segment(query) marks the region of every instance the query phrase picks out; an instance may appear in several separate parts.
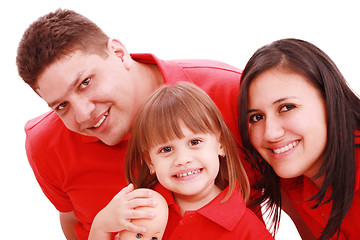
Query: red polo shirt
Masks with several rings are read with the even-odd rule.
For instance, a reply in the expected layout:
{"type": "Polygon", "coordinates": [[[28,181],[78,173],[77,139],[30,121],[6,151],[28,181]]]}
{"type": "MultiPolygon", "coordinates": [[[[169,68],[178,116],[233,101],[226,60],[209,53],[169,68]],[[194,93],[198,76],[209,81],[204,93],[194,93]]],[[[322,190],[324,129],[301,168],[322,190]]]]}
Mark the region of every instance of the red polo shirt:
{"type": "Polygon", "coordinates": [[[221,192],[218,196],[205,206],[195,211],[186,211],[183,216],[181,216],[179,207],[175,202],[172,192],[164,188],[162,185],[158,184],[155,188],[156,191],[162,194],[168,203],[169,207],[169,216],[167,225],[163,240],[182,240],[180,239],[188,240],[211,239],[218,240],[241,239],[252,240],[273,239],[273,238],[264,225],[254,213],[245,206],[242,196],[238,189],[235,189],[229,199],[223,203],[220,203],[226,194],[227,192],[227,188],[221,192]]]}
{"type": "MultiPolygon", "coordinates": [[[[79,221],[75,228],[76,233],[80,240],[87,239],[93,218],[126,184],[124,173],[124,160],[129,136],[126,136],[117,146],[108,146],[97,139],[80,135],[71,131],[66,128],[56,113],[52,111],[28,122],[25,127],[26,135],[26,150],[29,162],[34,172],[36,178],[44,193],[57,209],[61,212],[73,211],[79,221]]],[[[136,54],[131,56],[138,62],[157,64],[162,74],[166,84],[173,84],[180,81],[192,82],[207,92],[217,105],[222,113],[227,124],[238,143],[240,138],[237,123],[236,105],[241,71],[236,68],[223,63],[207,60],[183,60],[163,61],[150,54],[136,54]]]]}
{"type": "MultiPolygon", "coordinates": [[[[292,182],[287,180],[282,182],[287,185],[282,188],[292,202],[299,213],[315,236],[318,238],[323,230],[328,220],[331,211],[332,203],[325,204],[313,209],[312,208],[316,201],[305,201],[318,192],[319,188],[309,179],[304,177],[296,182],[293,179],[292,182]]],[[[339,240],[352,239],[356,240],[360,239],[360,148],[356,148],[356,177],[353,201],[351,206],[341,225],[339,240]]],[[[330,239],[337,239],[337,233],[330,239]]],[[[356,142],[360,143],[360,137],[358,137],[356,142]]]]}

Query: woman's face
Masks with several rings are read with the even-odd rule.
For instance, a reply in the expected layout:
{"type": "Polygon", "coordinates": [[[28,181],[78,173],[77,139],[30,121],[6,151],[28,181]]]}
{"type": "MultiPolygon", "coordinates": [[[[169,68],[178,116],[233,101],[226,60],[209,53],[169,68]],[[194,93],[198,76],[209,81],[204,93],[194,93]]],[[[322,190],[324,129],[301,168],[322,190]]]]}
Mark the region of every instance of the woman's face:
{"type": "Polygon", "coordinates": [[[249,87],[248,104],[248,126],[250,142],[261,155],[273,168],[277,175],[283,178],[291,178],[303,175],[312,178],[318,171],[322,162],[326,144],[327,134],[326,112],[325,101],[318,89],[313,86],[311,82],[301,75],[296,73],[286,72],[275,69],[271,69],[264,72],[252,80],[249,87]]]}

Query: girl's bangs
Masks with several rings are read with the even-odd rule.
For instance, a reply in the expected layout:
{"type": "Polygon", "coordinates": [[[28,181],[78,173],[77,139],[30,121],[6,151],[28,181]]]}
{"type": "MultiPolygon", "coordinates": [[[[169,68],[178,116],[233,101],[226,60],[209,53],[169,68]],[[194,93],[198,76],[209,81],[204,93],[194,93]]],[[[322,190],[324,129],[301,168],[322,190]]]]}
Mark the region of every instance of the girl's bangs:
{"type": "Polygon", "coordinates": [[[180,123],[183,122],[193,133],[216,133],[221,131],[211,119],[217,119],[213,112],[212,114],[211,108],[204,104],[203,100],[197,99],[192,94],[186,94],[189,96],[182,96],[187,93],[182,93],[184,94],[175,98],[173,93],[171,98],[168,98],[164,95],[155,100],[152,104],[149,104],[150,108],[144,109],[146,118],[143,119],[142,129],[145,133],[140,135],[144,136],[142,147],[144,152],[148,151],[153,146],[165,143],[174,139],[185,137],[180,128],[180,123]]]}

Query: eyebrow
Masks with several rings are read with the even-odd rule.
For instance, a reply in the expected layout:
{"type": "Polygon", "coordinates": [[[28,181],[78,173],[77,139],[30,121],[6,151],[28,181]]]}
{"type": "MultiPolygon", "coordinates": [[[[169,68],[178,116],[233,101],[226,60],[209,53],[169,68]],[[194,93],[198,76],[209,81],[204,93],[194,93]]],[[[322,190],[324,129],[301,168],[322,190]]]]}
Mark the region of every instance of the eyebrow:
{"type": "Polygon", "coordinates": [[[282,98],[281,98],[273,102],[272,105],[275,105],[280,103],[292,97],[284,97],[282,98]]]}
{"type": "MultiPolygon", "coordinates": [[[[276,105],[287,100],[288,99],[293,98],[297,98],[299,97],[292,96],[290,97],[285,97],[275,100],[272,104],[272,105],[276,105]]],[[[248,114],[254,112],[258,111],[258,109],[249,109],[247,112],[248,114]]]]}
{"type": "MultiPolygon", "coordinates": [[[[66,91],[64,95],[64,96],[68,95],[71,90],[75,87],[82,78],[83,74],[82,70],[80,73],[79,71],[75,78],[70,85],[66,91]]],[[[65,97],[61,97],[49,103],[48,104],[49,107],[52,108],[56,105],[57,105],[62,101],[61,99],[65,97]]]]}

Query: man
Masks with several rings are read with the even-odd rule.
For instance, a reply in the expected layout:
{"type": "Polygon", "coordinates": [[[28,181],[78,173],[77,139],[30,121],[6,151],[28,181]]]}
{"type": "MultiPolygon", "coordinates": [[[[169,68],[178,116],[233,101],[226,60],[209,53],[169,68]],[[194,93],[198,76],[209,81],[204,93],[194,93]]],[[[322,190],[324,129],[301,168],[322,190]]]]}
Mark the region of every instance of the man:
{"type": "MultiPolygon", "coordinates": [[[[150,54],[129,54],[121,42],[110,38],[90,20],[73,11],[59,9],[40,18],[29,26],[19,44],[17,56],[17,63],[19,74],[28,85],[48,104],[52,111],[29,121],[25,126],[27,155],[36,178],[44,193],[60,213],[60,220],[63,231],[67,239],[87,239],[92,221],[96,214],[110,202],[115,195],[123,200],[123,205],[119,207],[123,220],[134,218],[152,218],[143,212],[133,210],[138,206],[148,206],[152,204],[147,191],[141,191],[142,202],[134,201],[132,186],[122,189],[127,185],[124,174],[124,160],[128,138],[130,137],[132,121],[150,93],[163,84],[173,84],[180,81],[193,82],[207,92],[221,110],[228,125],[238,143],[239,139],[236,114],[236,103],[241,71],[231,66],[210,60],[191,60],[163,61],[150,54]]],[[[123,229],[131,231],[141,231],[138,227],[125,220],[123,229]]]]}

